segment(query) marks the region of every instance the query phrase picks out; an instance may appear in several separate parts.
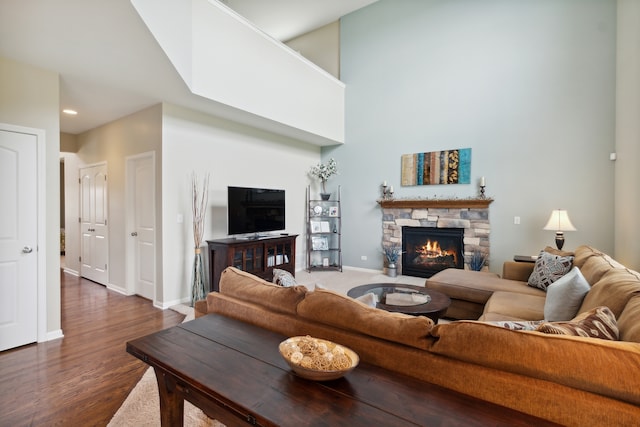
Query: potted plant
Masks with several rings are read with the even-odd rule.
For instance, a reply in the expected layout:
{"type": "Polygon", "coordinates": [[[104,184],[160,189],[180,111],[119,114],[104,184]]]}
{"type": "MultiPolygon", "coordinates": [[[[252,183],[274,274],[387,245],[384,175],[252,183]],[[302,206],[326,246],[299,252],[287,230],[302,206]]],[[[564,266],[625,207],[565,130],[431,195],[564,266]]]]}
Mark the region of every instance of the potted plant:
{"type": "Polygon", "coordinates": [[[331,158],[327,164],[320,163],[312,167],[310,171],[310,175],[316,178],[320,179],[322,187],[322,192],[320,193],[322,200],[328,200],[331,194],[326,192],[326,181],[332,176],[338,174],[337,168],[337,164],[335,159],[331,158]]]}
{"type": "Polygon", "coordinates": [[[401,248],[395,245],[387,246],[383,247],[383,251],[387,262],[387,275],[390,277],[396,277],[397,273],[397,262],[399,257],[401,253],[401,248]]]}
{"type": "Polygon", "coordinates": [[[469,264],[470,269],[474,271],[481,271],[485,264],[487,259],[487,255],[483,252],[477,249],[473,251],[470,259],[469,264]]]}

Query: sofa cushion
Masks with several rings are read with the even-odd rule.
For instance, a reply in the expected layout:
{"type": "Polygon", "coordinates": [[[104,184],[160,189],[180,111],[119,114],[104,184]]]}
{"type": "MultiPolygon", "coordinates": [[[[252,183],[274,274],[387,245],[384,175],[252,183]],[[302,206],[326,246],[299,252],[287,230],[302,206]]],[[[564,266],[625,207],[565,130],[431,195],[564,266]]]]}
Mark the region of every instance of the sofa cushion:
{"type": "Polygon", "coordinates": [[[586,280],[592,285],[598,282],[603,276],[606,273],[613,268],[626,268],[608,255],[593,248],[588,246],[581,246],[576,251],[576,256],[574,259],[574,265],[579,267],[586,280]]]}
{"type": "Polygon", "coordinates": [[[535,287],[544,290],[552,283],[571,270],[573,261],[573,256],[561,256],[550,253],[543,250],[540,253],[528,281],[529,286],[535,287]]]}
{"type": "Polygon", "coordinates": [[[581,306],[579,312],[584,312],[599,306],[605,306],[609,308],[617,318],[621,315],[624,308],[633,295],[640,294],[640,276],[637,272],[624,268],[611,268],[602,277],[599,281],[592,285],[591,289],[585,297],[581,306]]]}
{"type": "Polygon", "coordinates": [[[307,294],[303,301],[298,304],[298,316],[346,330],[354,331],[364,334],[419,348],[427,348],[429,332],[434,325],[432,320],[423,316],[412,316],[400,313],[394,313],[371,307],[350,297],[328,290],[318,289],[307,294]]]}
{"type": "Polygon", "coordinates": [[[586,294],[590,289],[590,285],[583,276],[578,267],[573,267],[571,271],[547,287],[547,294],[544,309],[544,319],[548,321],[565,321],[573,319],[576,315],[586,294]]]}
{"type": "Polygon", "coordinates": [[[640,343],[640,294],[632,297],[627,304],[618,319],[618,326],[620,333],[620,339],[624,341],[640,343]]]}
{"type": "Polygon", "coordinates": [[[574,265],[575,265],[582,269],[584,265],[588,259],[594,256],[599,257],[605,254],[587,245],[581,245],[576,249],[574,257],[574,265]]]}
{"type": "Polygon", "coordinates": [[[582,313],[572,320],[568,322],[545,322],[538,326],[537,331],[550,334],[577,336],[614,340],[618,340],[619,336],[619,332],[614,314],[608,308],[603,306],[582,313]]]}
{"type": "Polygon", "coordinates": [[[553,246],[546,246],[543,250],[543,251],[551,254],[554,255],[565,257],[573,257],[575,256],[575,252],[571,251],[566,251],[552,247],[553,246]]]}
{"type": "MultiPolygon", "coordinates": [[[[488,323],[500,322],[504,321],[519,322],[530,322],[519,317],[513,316],[509,316],[501,313],[485,312],[476,320],[488,323]]],[[[537,321],[540,322],[540,320],[537,321]]]]}
{"type": "MultiPolygon", "coordinates": [[[[458,321],[447,324],[438,324],[431,330],[431,335],[437,338],[430,352],[475,364],[479,367],[494,368],[507,376],[514,373],[539,380],[553,381],[571,388],[613,397],[640,406],[640,369],[630,369],[636,366],[640,357],[640,346],[622,342],[562,335],[554,335],[531,331],[515,331],[478,321],[458,321]]],[[[570,402],[589,398],[588,394],[581,397],[572,395],[570,402]]]]}
{"type": "Polygon", "coordinates": [[[451,298],[463,300],[481,304],[485,304],[494,292],[499,291],[509,291],[534,295],[539,295],[540,291],[527,286],[524,282],[502,279],[495,273],[474,271],[450,268],[437,273],[425,281],[425,287],[444,293],[451,298]]]}
{"type": "Polygon", "coordinates": [[[221,274],[219,285],[220,293],[224,294],[260,305],[280,313],[296,314],[297,305],[304,297],[307,291],[306,287],[300,285],[289,287],[284,287],[270,283],[256,276],[232,267],[227,267],[221,274]]]}
{"type": "Polygon", "coordinates": [[[484,320],[484,314],[491,313],[498,314],[502,316],[499,320],[541,320],[544,318],[545,292],[538,289],[539,295],[532,295],[510,292],[495,292],[485,306],[483,317],[480,318],[484,320]]]}

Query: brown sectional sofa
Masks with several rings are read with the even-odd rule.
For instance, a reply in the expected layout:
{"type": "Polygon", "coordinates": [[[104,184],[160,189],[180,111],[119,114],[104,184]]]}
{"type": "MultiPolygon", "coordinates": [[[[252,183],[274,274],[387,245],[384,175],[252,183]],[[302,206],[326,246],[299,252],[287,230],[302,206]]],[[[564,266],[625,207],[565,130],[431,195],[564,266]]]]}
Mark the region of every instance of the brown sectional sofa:
{"type": "MultiPolygon", "coordinates": [[[[196,304],[196,315],[215,313],[235,318],[290,336],[307,334],[341,343],[355,350],[362,360],[479,398],[565,425],[581,426],[588,425],[637,425],[640,418],[640,275],[620,265],[606,255],[585,245],[576,250],[574,264],[579,265],[592,287],[585,298],[580,312],[601,305],[609,305],[616,316],[621,340],[617,341],[507,329],[487,322],[463,320],[435,325],[426,317],[414,317],[375,309],[345,296],[326,290],[309,291],[303,286],[283,288],[233,268],[226,269],[222,274],[219,292],[213,292],[196,304]]],[[[512,286],[526,286],[491,275],[497,289],[490,290],[485,285],[475,290],[466,283],[467,294],[457,294],[465,311],[485,303],[480,315],[485,319],[525,319],[538,316],[527,313],[540,310],[539,303],[518,313],[508,306],[510,301],[522,306],[529,297],[544,300],[544,295],[521,288],[525,291],[511,299],[512,286]]],[[[487,276],[479,279],[483,283],[491,278],[487,276]]]]}

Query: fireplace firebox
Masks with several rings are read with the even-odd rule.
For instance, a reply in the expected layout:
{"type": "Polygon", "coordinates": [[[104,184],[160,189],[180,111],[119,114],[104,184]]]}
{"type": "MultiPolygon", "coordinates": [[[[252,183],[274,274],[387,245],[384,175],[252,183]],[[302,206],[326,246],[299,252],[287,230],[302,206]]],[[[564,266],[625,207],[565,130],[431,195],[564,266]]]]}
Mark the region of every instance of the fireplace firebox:
{"type": "Polygon", "coordinates": [[[449,268],[464,269],[464,229],[459,228],[411,227],[404,226],[402,230],[402,274],[411,276],[428,278],[440,271],[449,268]]]}

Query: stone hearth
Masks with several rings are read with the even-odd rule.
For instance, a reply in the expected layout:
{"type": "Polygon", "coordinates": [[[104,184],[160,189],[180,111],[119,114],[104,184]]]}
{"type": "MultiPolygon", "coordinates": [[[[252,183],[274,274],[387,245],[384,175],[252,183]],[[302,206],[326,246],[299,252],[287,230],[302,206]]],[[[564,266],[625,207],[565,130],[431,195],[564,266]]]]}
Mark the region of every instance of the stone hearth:
{"type": "MultiPolygon", "coordinates": [[[[490,199],[454,199],[450,200],[438,199],[410,199],[406,200],[382,200],[378,202],[382,208],[383,218],[382,222],[383,230],[382,247],[402,246],[402,227],[464,228],[464,245],[465,269],[469,269],[468,262],[475,250],[479,250],[487,255],[487,261],[484,268],[488,269],[490,250],[490,236],[489,204],[494,200],[490,199]]],[[[402,272],[401,264],[397,271],[402,272]]]]}

